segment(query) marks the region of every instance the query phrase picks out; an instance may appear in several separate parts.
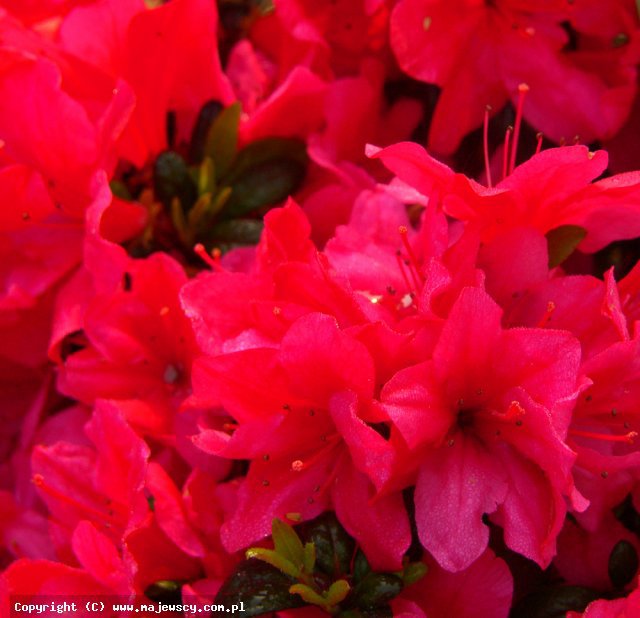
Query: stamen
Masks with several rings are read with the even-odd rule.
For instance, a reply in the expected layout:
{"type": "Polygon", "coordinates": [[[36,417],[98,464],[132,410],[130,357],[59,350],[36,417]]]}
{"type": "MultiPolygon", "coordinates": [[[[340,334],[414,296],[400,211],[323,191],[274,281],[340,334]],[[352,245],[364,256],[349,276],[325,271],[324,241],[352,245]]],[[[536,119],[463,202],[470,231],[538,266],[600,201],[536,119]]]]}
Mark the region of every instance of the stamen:
{"type": "Polygon", "coordinates": [[[614,435],[585,431],[574,429],[570,429],[569,432],[572,435],[596,440],[600,440],[610,442],[618,442],[622,443],[633,444],[638,435],[638,432],[632,431],[623,435],[614,435]]]}
{"type": "Polygon", "coordinates": [[[509,173],[512,173],[515,167],[518,144],[519,137],[523,114],[523,108],[526,95],[529,90],[529,86],[522,82],[518,87],[518,98],[515,122],[515,126],[509,169],[509,173]]]}
{"type": "Polygon", "coordinates": [[[194,247],[193,250],[212,270],[220,272],[224,270],[219,262],[220,256],[220,250],[215,248],[210,256],[205,247],[201,243],[197,243],[194,247]]]}
{"type": "Polygon", "coordinates": [[[539,154],[541,152],[543,141],[543,133],[539,131],[536,135],[537,142],[535,154],[539,154]]]}
{"type": "Polygon", "coordinates": [[[34,485],[50,496],[83,512],[93,514],[97,519],[101,520],[107,526],[113,525],[114,512],[110,509],[108,513],[101,511],[89,505],[83,503],[48,485],[44,478],[41,474],[35,473],[32,478],[34,485]]]}
{"type": "Polygon", "coordinates": [[[417,275],[424,281],[424,277],[420,274],[420,268],[418,260],[408,240],[408,230],[406,226],[400,226],[399,231],[403,245],[406,250],[412,265],[415,270],[417,275]]]}
{"type": "Polygon", "coordinates": [[[396,253],[396,259],[403,279],[407,289],[411,291],[412,287],[408,277],[407,276],[401,254],[399,250],[396,253]]]}
{"type": "Polygon", "coordinates": [[[537,322],[536,328],[542,328],[546,326],[550,320],[553,312],[555,311],[556,307],[555,303],[552,301],[548,301],[546,311],[538,323],[537,322]]]}
{"type": "Polygon", "coordinates": [[[507,177],[509,158],[509,150],[511,135],[513,131],[513,126],[508,126],[505,133],[504,148],[503,156],[503,160],[502,181],[507,177]]]}
{"type": "Polygon", "coordinates": [[[492,189],[492,179],[491,174],[489,152],[488,139],[489,117],[490,113],[492,109],[490,105],[487,105],[485,109],[483,131],[483,143],[485,166],[485,170],[487,181],[487,186],[492,189]]]}

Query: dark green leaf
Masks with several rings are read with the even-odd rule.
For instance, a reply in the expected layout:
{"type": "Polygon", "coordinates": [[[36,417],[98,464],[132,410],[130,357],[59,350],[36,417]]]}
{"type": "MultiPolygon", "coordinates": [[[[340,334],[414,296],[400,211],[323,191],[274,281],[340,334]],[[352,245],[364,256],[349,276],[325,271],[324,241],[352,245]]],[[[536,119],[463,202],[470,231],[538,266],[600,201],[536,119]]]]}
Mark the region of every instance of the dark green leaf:
{"type": "Polygon", "coordinates": [[[566,612],[571,611],[583,612],[589,603],[599,598],[600,594],[591,589],[577,586],[556,586],[543,589],[530,594],[520,600],[510,615],[510,618],[565,618],[566,612]]]}
{"type": "Polygon", "coordinates": [[[363,552],[359,549],[356,554],[354,562],[353,571],[353,578],[356,583],[358,583],[371,572],[371,568],[366,557],[363,552]]]}
{"type": "Polygon", "coordinates": [[[223,105],[219,102],[213,100],[206,103],[201,109],[192,131],[189,153],[189,161],[194,164],[198,164],[204,159],[205,147],[209,130],[213,122],[223,109],[223,105]]]}
{"type": "Polygon", "coordinates": [[[402,579],[396,575],[384,573],[371,573],[364,578],[355,591],[351,603],[356,606],[363,609],[370,609],[384,606],[401,592],[404,586],[402,579]]]}
{"type": "Polygon", "coordinates": [[[204,245],[226,243],[244,245],[252,245],[258,243],[263,229],[263,225],[262,221],[253,219],[234,219],[236,220],[224,221],[214,226],[210,231],[207,238],[201,238],[204,245]]]}
{"type": "Polygon", "coordinates": [[[307,164],[306,150],[304,144],[296,140],[277,138],[268,138],[254,142],[245,148],[238,154],[228,175],[220,182],[232,188],[232,193],[223,210],[223,215],[228,218],[238,217],[259,209],[272,206],[281,202],[296,191],[304,180],[307,164]]]}
{"type": "Polygon", "coordinates": [[[251,559],[240,563],[234,572],[223,584],[216,596],[215,603],[229,607],[233,604],[244,603],[244,611],[243,616],[250,617],[305,605],[304,601],[297,595],[289,594],[289,588],[296,583],[294,579],[285,575],[270,565],[259,560],[251,559]]]}
{"type": "Polygon", "coordinates": [[[610,555],[608,565],[608,574],[613,585],[618,588],[622,588],[632,581],[638,569],[639,563],[638,555],[633,545],[629,542],[625,540],[620,540],[614,547],[610,555]]]}
{"type": "Polygon", "coordinates": [[[191,207],[197,198],[197,187],[190,174],[186,162],[178,153],[171,151],[165,151],[159,155],[154,164],[153,171],[153,181],[155,197],[169,209],[174,198],[178,198],[185,210],[191,207]]]}
{"type": "Polygon", "coordinates": [[[559,265],[567,259],[573,252],[586,235],[586,230],[580,226],[572,225],[564,225],[547,232],[546,237],[548,246],[549,262],[549,267],[553,268],[559,265]]]}
{"type": "Polygon", "coordinates": [[[338,521],[334,513],[328,512],[311,521],[296,526],[296,530],[303,541],[314,543],[316,551],[316,569],[320,570],[334,580],[350,572],[351,560],[355,550],[355,543],[338,521]]]}

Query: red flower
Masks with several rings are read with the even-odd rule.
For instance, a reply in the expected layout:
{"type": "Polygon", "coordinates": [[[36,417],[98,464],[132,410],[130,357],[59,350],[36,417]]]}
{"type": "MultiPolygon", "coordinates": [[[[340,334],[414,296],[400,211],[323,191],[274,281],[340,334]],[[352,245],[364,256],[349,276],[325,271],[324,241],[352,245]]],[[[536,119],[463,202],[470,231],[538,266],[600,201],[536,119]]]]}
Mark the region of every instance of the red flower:
{"type": "Polygon", "coordinates": [[[425,576],[416,584],[409,587],[396,599],[392,601],[395,616],[414,618],[449,615],[458,618],[506,618],[510,610],[513,587],[513,578],[505,562],[494,555],[491,550],[487,550],[466,570],[456,573],[451,573],[443,569],[430,556],[425,560],[428,570],[425,576]],[[414,601],[426,614],[413,613],[407,605],[407,601],[414,601]]]}
{"type": "Polygon", "coordinates": [[[573,402],[577,396],[580,353],[577,341],[566,332],[525,329],[503,330],[500,325],[501,311],[481,289],[466,288],[453,307],[430,360],[398,372],[383,389],[380,401],[409,449],[409,458],[417,472],[416,493],[416,520],[421,541],[445,569],[455,571],[466,568],[487,548],[488,528],[482,524],[482,514],[497,512],[496,520],[504,526],[507,545],[546,567],[555,554],[555,539],[562,526],[566,509],[563,497],[572,494],[571,469],[575,456],[564,443],[573,402]]]}
{"type": "Polygon", "coordinates": [[[409,541],[409,529],[401,496],[375,497],[375,486],[380,486],[388,477],[393,456],[390,444],[363,421],[373,390],[373,362],[366,348],[347,334],[340,331],[331,317],[315,313],[301,318],[292,325],[277,348],[257,348],[200,360],[194,372],[194,394],[200,404],[207,396],[216,403],[218,398],[236,423],[218,428],[206,428],[193,439],[203,449],[219,456],[250,459],[251,465],[246,478],[240,484],[236,509],[222,528],[222,539],[228,551],[236,551],[267,535],[274,517],[284,518],[289,513],[299,513],[304,520],[313,518],[328,508],[334,508],[343,525],[358,540],[372,563],[380,568],[398,568],[409,541]]]}
{"type": "Polygon", "coordinates": [[[597,251],[612,241],[635,237],[640,234],[640,176],[636,173],[621,174],[591,184],[592,180],[602,174],[608,164],[605,151],[589,152],[585,146],[573,146],[547,150],[533,156],[493,187],[485,188],[462,174],[457,174],[430,156],[415,143],[401,143],[382,149],[369,147],[369,155],[379,159],[402,180],[425,195],[441,203],[445,213],[461,221],[470,223],[479,233],[482,241],[488,241],[512,227],[530,226],[544,233],[563,225],[576,225],[587,229],[587,235],[580,245],[581,250],[589,252],[597,251]]]}
{"type": "MultiPolygon", "coordinates": [[[[418,79],[439,85],[442,89],[430,130],[430,148],[447,155],[457,148],[463,136],[481,125],[486,104],[498,112],[508,100],[516,103],[519,83],[527,83],[532,91],[524,110],[524,117],[554,141],[578,135],[587,142],[613,135],[623,124],[629,112],[635,91],[635,60],[620,50],[612,49],[611,39],[603,35],[599,45],[587,36],[578,39],[578,51],[567,52],[568,34],[561,25],[572,15],[566,1],[524,2],[513,0],[499,0],[490,4],[476,0],[457,0],[453,2],[434,0],[401,0],[394,9],[391,18],[391,39],[393,49],[403,70],[418,79]]],[[[619,29],[628,41],[638,30],[637,18],[633,19],[632,9],[599,4],[598,21],[617,15],[619,29]]],[[[573,23],[579,28],[584,26],[578,5],[573,23]]]]}

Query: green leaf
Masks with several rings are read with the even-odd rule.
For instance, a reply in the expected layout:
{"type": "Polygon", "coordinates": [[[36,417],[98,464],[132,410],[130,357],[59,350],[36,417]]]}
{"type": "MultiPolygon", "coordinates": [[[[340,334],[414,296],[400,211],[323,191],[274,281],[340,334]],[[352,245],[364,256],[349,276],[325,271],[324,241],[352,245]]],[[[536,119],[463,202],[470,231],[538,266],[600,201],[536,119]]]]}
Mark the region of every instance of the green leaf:
{"type": "Polygon", "coordinates": [[[347,597],[351,589],[349,583],[343,578],[332,583],[328,590],[324,595],[328,604],[332,606],[337,605],[347,597]]]}
{"type": "Polygon", "coordinates": [[[286,557],[276,551],[264,548],[251,548],[245,552],[246,558],[249,559],[254,558],[266,562],[292,578],[296,578],[300,576],[300,571],[299,567],[286,557]]]}
{"type": "Polygon", "coordinates": [[[112,194],[117,197],[124,200],[129,201],[133,199],[126,185],[121,181],[116,180],[112,180],[109,184],[112,194]]]}
{"type": "Polygon", "coordinates": [[[421,579],[425,576],[428,570],[427,566],[421,562],[414,562],[406,565],[402,573],[401,577],[403,580],[405,586],[409,586],[415,583],[421,579]]]}
{"type": "Polygon", "coordinates": [[[304,179],[308,160],[304,143],[297,140],[278,138],[267,138],[252,143],[240,152],[228,174],[220,181],[232,188],[232,193],[223,210],[224,216],[228,218],[238,217],[259,209],[272,206],[281,202],[296,191],[304,179]]]}
{"type": "Polygon", "coordinates": [[[608,564],[608,571],[609,577],[614,587],[621,588],[625,586],[632,581],[638,569],[639,565],[638,555],[633,545],[629,542],[625,540],[620,540],[614,547],[610,554],[608,564]]]}
{"type": "Polygon", "coordinates": [[[338,521],[334,513],[326,512],[314,520],[303,523],[296,527],[298,533],[304,541],[314,543],[316,554],[316,570],[320,570],[334,580],[350,573],[351,560],[355,550],[355,543],[338,521]]]}
{"type": "Polygon", "coordinates": [[[522,598],[513,609],[510,618],[565,618],[567,611],[583,612],[589,603],[600,597],[599,593],[591,589],[577,586],[554,586],[538,590],[522,598]]]}
{"type": "Polygon", "coordinates": [[[244,603],[244,609],[243,616],[250,617],[303,606],[305,602],[297,595],[289,594],[289,588],[295,584],[295,580],[283,574],[279,570],[260,560],[249,559],[240,563],[234,572],[222,585],[215,598],[215,603],[229,607],[233,604],[244,603]]]}
{"type": "Polygon", "coordinates": [[[276,552],[298,567],[302,566],[304,562],[304,547],[293,527],[279,519],[275,518],[272,522],[272,537],[276,552]]]}
{"type": "Polygon", "coordinates": [[[396,575],[388,573],[369,573],[357,587],[355,591],[352,603],[358,607],[364,609],[368,609],[380,607],[385,605],[402,591],[404,584],[402,579],[396,575]]]}
{"type": "Polygon", "coordinates": [[[197,188],[190,174],[186,163],[180,155],[173,151],[165,151],[158,156],[154,163],[153,170],[153,183],[155,196],[166,208],[170,208],[174,198],[178,198],[183,207],[188,210],[194,203],[197,197],[197,188]]]}
{"type": "Polygon", "coordinates": [[[214,162],[210,157],[205,157],[200,166],[198,177],[198,192],[200,196],[207,193],[212,193],[215,191],[216,181],[216,176],[214,162]]]}
{"type": "Polygon", "coordinates": [[[328,605],[324,597],[315,591],[308,585],[299,583],[293,585],[289,588],[289,592],[300,596],[306,603],[316,605],[324,608],[328,605]]]}
{"type": "Polygon", "coordinates": [[[309,574],[313,573],[314,567],[315,567],[316,557],[315,547],[314,543],[306,543],[304,546],[304,553],[303,564],[305,573],[309,574]]]}
{"type": "Polygon", "coordinates": [[[549,268],[553,268],[559,265],[567,259],[574,251],[586,235],[586,230],[580,226],[572,225],[564,225],[547,232],[546,237],[548,246],[549,262],[549,268]]]}
{"type": "Polygon", "coordinates": [[[165,603],[180,603],[182,598],[182,590],[183,582],[170,580],[159,580],[147,587],[144,592],[145,596],[146,596],[153,601],[165,603]]]}
{"type": "Polygon", "coordinates": [[[238,131],[241,113],[241,103],[235,102],[219,113],[213,122],[207,134],[204,156],[209,157],[213,160],[217,172],[218,178],[222,178],[230,167],[237,153],[238,131]]]}

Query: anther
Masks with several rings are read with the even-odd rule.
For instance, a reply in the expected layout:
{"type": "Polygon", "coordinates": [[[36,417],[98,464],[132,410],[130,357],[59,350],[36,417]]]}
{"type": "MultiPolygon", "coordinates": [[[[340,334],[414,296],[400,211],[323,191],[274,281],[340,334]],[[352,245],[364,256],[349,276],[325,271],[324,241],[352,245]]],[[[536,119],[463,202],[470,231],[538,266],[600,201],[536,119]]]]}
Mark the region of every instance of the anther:
{"type": "Polygon", "coordinates": [[[206,251],[205,247],[201,243],[197,243],[193,249],[196,254],[213,270],[220,271],[224,271],[224,270],[219,262],[221,253],[219,249],[214,249],[211,255],[206,251]]]}

